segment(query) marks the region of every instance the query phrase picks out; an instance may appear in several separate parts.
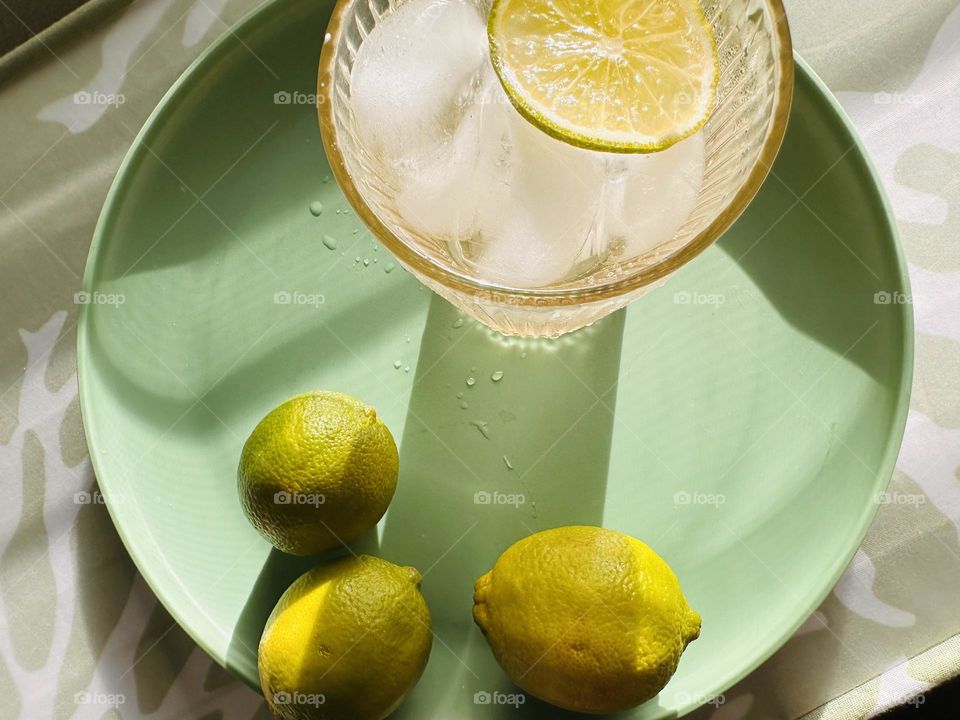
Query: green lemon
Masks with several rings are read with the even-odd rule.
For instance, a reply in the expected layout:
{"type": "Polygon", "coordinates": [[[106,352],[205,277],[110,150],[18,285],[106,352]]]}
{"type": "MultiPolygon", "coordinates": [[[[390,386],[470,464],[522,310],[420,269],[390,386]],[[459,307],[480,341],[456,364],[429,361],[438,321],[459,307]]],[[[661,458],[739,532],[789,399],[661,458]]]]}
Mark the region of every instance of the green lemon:
{"type": "Polygon", "coordinates": [[[631,537],[598,527],[570,526],[540,532],[522,539],[506,550],[491,570],[476,582],[473,614],[496,658],[515,684],[544,701],[575,712],[610,713],[631,708],[655,696],[673,675],[686,645],[699,636],[701,619],[688,605],[672,569],[646,545],[631,537]]]}
{"type": "Polygon", "coordinates": [[[652,152],[663,150],[700,129],[714,110],[719,72],[716,36],[697,0],[494,0],[488,22],[488,37],[492,64],[511,102],[526,119],[551,136],[585,149],[615,152],[652,152]]]}
{"type": "Polygon", "coordinates": [[[420,590],[420,574],[413,567],[401,567],[376,557],[350,557],[312,569],[294,582],[282,596],[268,619],[259,645],[258,666],[261,687],[271,711],[280,720],[382,720],[392,713],[419,679],[427,663],[432,643],[431,616],[420,590]]]}
{"type": "Polygon", "coordinates": [[[281,404],[260,421],[244,445],[238,469],[238,488],[242,506],[250,522],[278,549],[296,555],[313,554],[356,539],[380,520],[392,499],[397,483],[399,456],[393,437],[373,408],[346,394],[326,391],[318,391],[297,396],[281,404]]]}

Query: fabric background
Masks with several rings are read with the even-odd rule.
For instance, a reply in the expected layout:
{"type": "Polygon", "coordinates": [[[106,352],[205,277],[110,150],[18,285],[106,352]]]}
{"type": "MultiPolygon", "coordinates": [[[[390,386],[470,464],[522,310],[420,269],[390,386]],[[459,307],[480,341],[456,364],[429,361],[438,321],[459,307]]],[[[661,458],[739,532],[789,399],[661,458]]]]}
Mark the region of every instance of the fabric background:
{"type": "MultiPolygon", "coordinates": [[[[174,623],[135,571],[101,503],[85,447],[77,397],[75,357],[77,306],[74,302],[94,226],[111,181],[138,128],[172,82],[199,53],[258,3],[251,0],[95,0],[0,61],[0,484],[0,719],[132,718],[171,719],[270,718],[261,698],[216,666],[174,623]],[[114,102],[78,104],[77,92],[113,96],[114,102]]],[[[888,494],[860,550],[829,597],[787,644],[753,674],[692,716],[698,720],[808,717],[825,720],[863,718],[906,700],[922,705],[925,690],[960,672],[960,332],[960,8],[956,0],[905,3],[894,0],[786,0],[797,48],[829,85],[853,119],[876,164],[897,217],[910,266],[917,347],[913,397],[904,444],[888,494]]]]}

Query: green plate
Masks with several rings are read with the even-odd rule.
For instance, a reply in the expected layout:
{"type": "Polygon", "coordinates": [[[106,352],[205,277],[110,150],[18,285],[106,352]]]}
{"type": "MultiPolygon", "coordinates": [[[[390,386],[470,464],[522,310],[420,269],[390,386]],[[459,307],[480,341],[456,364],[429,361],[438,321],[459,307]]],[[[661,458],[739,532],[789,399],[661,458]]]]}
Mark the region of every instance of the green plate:
{"type": "Polygon", "coordinates": [[[661,718],[685,713],[729,687],[777,649],[825,597],[861,541],[891,474],[907,410],[912,358],[907,282],[891,216],[850,125],[817,78],[800,62],[792,122],[774,172],[746,214],[723,239],[646,298],[585,330],[555,341],[508,340],[473,324],[398,268],[358,222],[328,174],[311,97],[330,1],[277,1],[264,5],[204,54],[172,88],[147,123],[121,167],[98,224],[84,279],[90,299],[80,316],[78,356],[81,401],[93,464],[116,526],[142,574],[173,616],[215,659],[255,686],[257,644],[266,615],[287,585],[312,563],[274,553],[243,518],[234,477],[241,445],[258,420],[282,399],[314,387],[345,390],[376,406],[400,443],[401,475],[397,495],[383,523],[353,548],[420,568],[437,638],[427,670],[396,718],[559,718],[562,713],[529,697],[517,712],[476,693],[514,692],[471,620],[472,585],[508,545],[532,531],[568,524],[600,524],[644,539],[671,564],[703,622],[702,636],[685,652],[677,674],[659,696],[624,718],[661,718]]]}

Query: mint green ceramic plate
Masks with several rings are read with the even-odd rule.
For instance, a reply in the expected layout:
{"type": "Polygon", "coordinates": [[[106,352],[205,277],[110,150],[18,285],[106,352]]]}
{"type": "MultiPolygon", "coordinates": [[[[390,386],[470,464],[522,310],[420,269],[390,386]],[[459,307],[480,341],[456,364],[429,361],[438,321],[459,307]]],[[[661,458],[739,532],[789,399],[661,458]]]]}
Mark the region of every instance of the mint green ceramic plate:
{"type": "Polygon", "coordinates": [[[81,399],[93,463],[118,530],[142,573],[170,612],[212,656],[252,684],[256,682],[256,647],[266,615],[287,584],[310,564],[273,553],[243,517],[234,486],[241,445],[262,414],[290,395],[316,387],[347,391],[376,406],[401,445],[399,491],[382,525],[354,548],[420,568],[438,636],[426,674],[396,716],[402,718],[557,718],[561,713],[530,698],[519,710],[473,701],[477,692],[513,692],[471,620],[472,584],[511,542],[533,531],[570,523],[603,524],[646,540],[672,565],[703,622],[703,636],[689,647],[674,678],[659,696],[625,718],[661,718],[685,713],[737,681],[780,646],[826,595],[857,547],[876,509],[875,498],[890,478],[903,427],[911,372],[911,322],[904,269],[889,213],[861,149],[834,101],[801,63],[790,130],[772,176],[746,214],[720,242],[648,297],[585,331],[551,342],[506,340],[468,321],[394,265],[359,223],[329,177],[311,101],[329,1],[268,3],[203,55],[164,98],[122,165],[97,228],[83,286],[94,299],[81,313],[78,350],[81,399]]]}

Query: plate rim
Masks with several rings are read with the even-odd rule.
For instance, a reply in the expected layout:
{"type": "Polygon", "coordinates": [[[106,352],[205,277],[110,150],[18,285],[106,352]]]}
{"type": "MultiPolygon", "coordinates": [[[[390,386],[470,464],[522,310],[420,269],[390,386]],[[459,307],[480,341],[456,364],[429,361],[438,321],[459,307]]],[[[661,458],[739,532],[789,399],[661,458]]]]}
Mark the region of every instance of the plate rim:
{"type": "MultiPolygon", "coordinates": [[[[179,605],[170,601],[162,582],[143,558],[113,494],[95,434],[92,430],[95,400],[91,396],[94,377],[88,360],[92,306],[81,305],[78,312],[76,353],[78,392],[81,416],[89,456],[96,480],[112,523],[139,574],[170,616],[203,651],[243,683],[260,692],[228,659],[226,654],[214,649],[205,634],[198,632],[179,605]]],[[[108,237],[108,228],[119,205],[119,196],[128,183],[137,157],[146,151],[145,138],[155,130],[159,116],[175,105],[178,95],[192,83],[198,70],[218,55],[232,50],[238,33],[267,20],[270,14],[284,11],[289,0],[265,0],[232,24],[188,65],[164,94],[142,125],[124,156],[107,193],[96,224],[85,263],[81,286],[82,291],[93,292],[98,256],[108,237]]],[[[807,610],[797,619],[783,625],[781,631],[737,669],[711,683],[706,693],[672,709],[676,717],[681,717],[701,707],[708,698],[721,694],[750,674],[780,649],[809,616],[829,595],[861,545],[879,508],[877,503],[866,505],[854,524],[856,542],[849,550],[837,555],[824,584],[808,597],[807,610]]],[[[896,219],[874,163],[853,123],[842,106],[819,76],[795,50],[793,54],[799,81],[808,80],[824,101],[852,142],[851,150],[857,150],[871,181],[870,190],[880,202],[882,217],[889,231],[892,249],[891,260],[903,292],[909,295],[910,287],[908,268],[896,219]]],[[[892,478],[905,431],[911,396],[915,354],[914,316],[911,305],[904,302],[899,308],[904,337],[898,395],[891,419],[891,429],[877,475],[884,489],[892,478]]],[[[195,608],[203,610],[187,592],[195,608]]]]}

